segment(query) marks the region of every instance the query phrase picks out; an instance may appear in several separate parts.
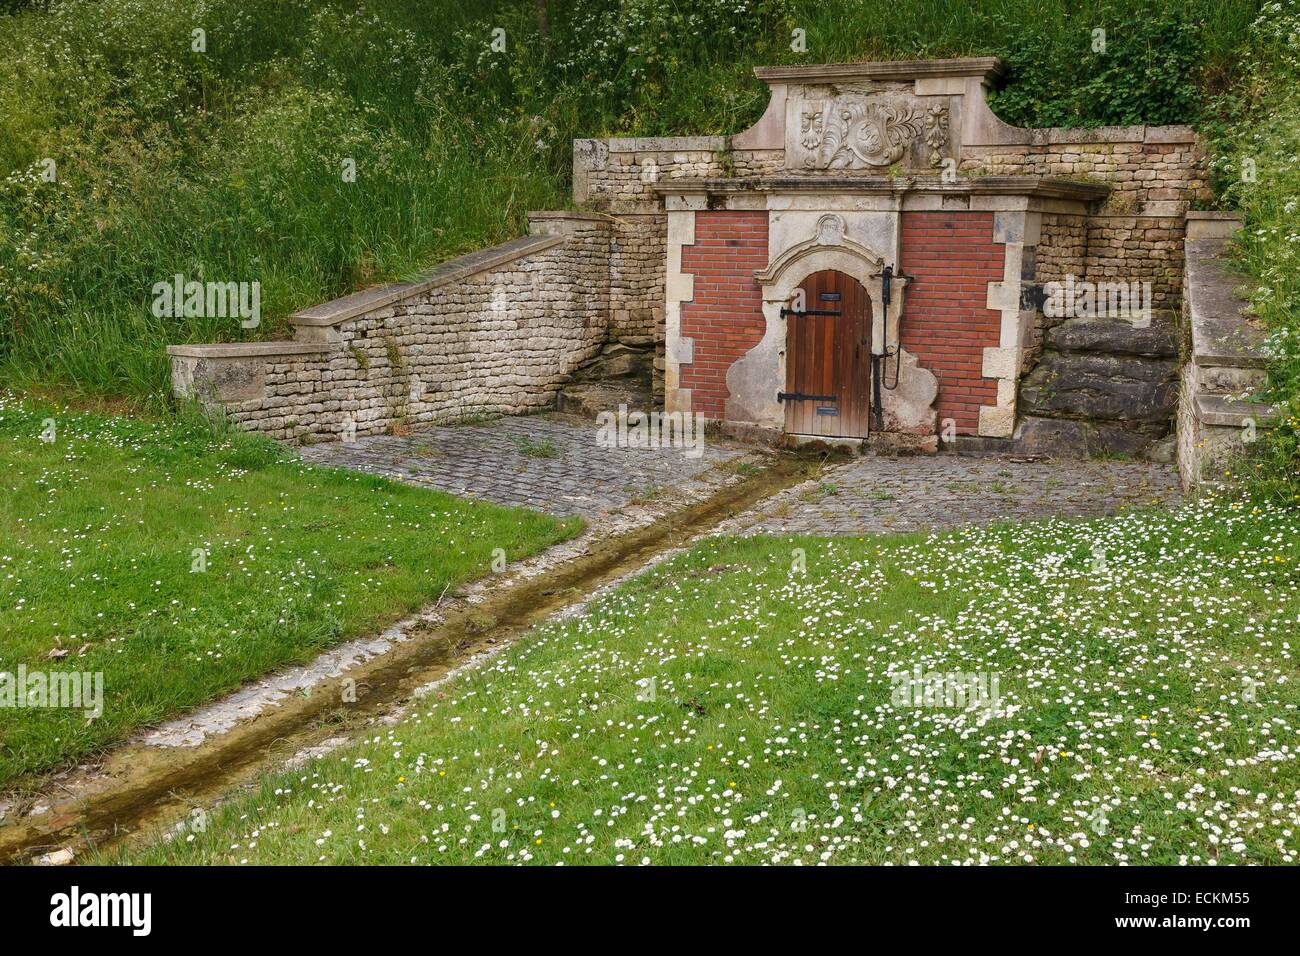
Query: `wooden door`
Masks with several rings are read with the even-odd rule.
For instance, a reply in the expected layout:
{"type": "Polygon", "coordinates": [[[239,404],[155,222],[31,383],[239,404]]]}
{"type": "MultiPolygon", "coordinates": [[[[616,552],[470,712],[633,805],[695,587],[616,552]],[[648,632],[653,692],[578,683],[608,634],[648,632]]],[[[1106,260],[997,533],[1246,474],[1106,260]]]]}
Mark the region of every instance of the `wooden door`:
{"type": "Polygon", "coordinates": [[[829,270],[810,275],[799,287],[804,292],[802,308],[797,294],[790,307],[808,314],[787,314],[785,431],[806,436],[867,438],[870,414],[871,302],[863,286],[849,275],[829,270]]]}

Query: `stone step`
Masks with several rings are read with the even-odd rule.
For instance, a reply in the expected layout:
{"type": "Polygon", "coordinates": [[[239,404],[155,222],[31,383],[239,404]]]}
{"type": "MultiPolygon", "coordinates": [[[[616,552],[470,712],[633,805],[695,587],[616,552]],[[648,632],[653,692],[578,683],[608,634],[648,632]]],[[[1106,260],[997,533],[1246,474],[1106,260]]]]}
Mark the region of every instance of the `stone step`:
{"type": "Polygon", "coordinates": [[[1240,395],[1253,393],[1267,381],[1267,372],[1264,368],[1231,366],[1198,365],[1193,363],[1188,366],[1188,374],[1195,376],[1192,385],[1195,393],[1217,395],[1240,395]]]}
{"type": "Polygon", "coordinates": [[[1196,396],[1195,403],[1197,420],[1203,425],[1213,427],[1243,428],[1252,420],[1258,427],[1266,427],[1278,414],[1278,409],[1273,405],[1243,401],[1220,395],[1202,393],[1196,396]]]}
{"type": "Polygon", "coordinates": [[[617,412],[621,404],[631,411],[647,412],[653,410],[651,391],[648,385],[639,387],[625,383],[597,382],[593,383],[576,383],[562,387],[557,397],[557,411],[593,420],[602,412],[617,412]]]}
{"type": "Polygon", "coordinates": [[[1050,329],[1046,336],[1047,345],[1059,351],[1133,355],[1155,358],[1174,358],[1179,353],[1179,330],[1177,318],[1173,312],[1165,311],[1127,317],[1071,318],[1050,329]]]}
{"type": "Polygon", "coordinates": [[[607,343],[598,355],[586,362],[573,373],[573,382],[594,382],[619,379],[639,379],[648,383],[653,374],[654,352],[649,348],[638,348],[622,343],[607,343]]]}

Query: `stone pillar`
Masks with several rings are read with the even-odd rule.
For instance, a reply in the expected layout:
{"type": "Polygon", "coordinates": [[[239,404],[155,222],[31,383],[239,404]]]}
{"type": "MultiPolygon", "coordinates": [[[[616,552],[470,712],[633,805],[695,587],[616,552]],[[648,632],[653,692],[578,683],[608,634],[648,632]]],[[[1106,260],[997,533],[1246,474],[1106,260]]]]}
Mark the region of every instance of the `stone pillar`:
{"type": "Polygon", "coordinates": [[[690,413],[692,409],[691,391],[680,387],[680,367],[694,362],[693,340],[681,335],[681,304],[694,298],[693,276],[682,272],[682,247],[692,245],[695,240],[695,216],[697,208],[704,208],[700,197],[669,198],[667,206],[667,263],[665,285],[665,335],[664,404],[666,412],[690,413]]]}

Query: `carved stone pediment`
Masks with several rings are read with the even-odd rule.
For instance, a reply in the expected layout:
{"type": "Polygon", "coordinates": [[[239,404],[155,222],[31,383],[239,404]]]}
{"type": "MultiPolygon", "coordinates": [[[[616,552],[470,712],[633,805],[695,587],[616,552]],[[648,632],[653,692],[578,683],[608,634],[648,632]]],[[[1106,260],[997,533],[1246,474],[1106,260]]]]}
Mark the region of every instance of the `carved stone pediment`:
{"type": "Polygon", "coordinates": [[[830,170],[879,170],[904,160],[914,143],[919,142],[926,148],[916,154],[916,165],[938,165],[947,142],[948,115],[945,105],[926,105],[918,98],[901,94],[872,92],[861,88],[826,88],[804,87],[791,100],[791,115],[787,117],[787,168],[809,171],[830,170]]]}

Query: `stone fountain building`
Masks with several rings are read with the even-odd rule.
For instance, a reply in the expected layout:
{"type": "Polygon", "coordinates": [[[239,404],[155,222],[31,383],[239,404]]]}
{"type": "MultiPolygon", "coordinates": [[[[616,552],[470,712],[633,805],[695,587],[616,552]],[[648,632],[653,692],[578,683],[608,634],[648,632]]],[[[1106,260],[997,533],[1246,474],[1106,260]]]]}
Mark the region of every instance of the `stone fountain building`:
{"type": "Polygon", "coordinates": [[[759,68],[771,101],[756,125],[734,136],[576,140],[571,211],[532,214],[529,236],[441,265],[419,282],[380,287],[294,314],[292,342],[171,347],[176,390],[222,406],[236,420],[284,438],[324,439],[548,407],[595,369],[632,384],[654,360],[654,394],[666,411],[701,414],[737,434],[787,442],[817,440],[918,449],[1171,456],[1179,390],[1184,242],[1192,207],[1210,197],[1195,134],[1184,125],[1022,130],[999,121],[986,99],[1003,66],[996,57],[759,68]]]}

